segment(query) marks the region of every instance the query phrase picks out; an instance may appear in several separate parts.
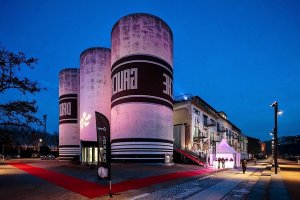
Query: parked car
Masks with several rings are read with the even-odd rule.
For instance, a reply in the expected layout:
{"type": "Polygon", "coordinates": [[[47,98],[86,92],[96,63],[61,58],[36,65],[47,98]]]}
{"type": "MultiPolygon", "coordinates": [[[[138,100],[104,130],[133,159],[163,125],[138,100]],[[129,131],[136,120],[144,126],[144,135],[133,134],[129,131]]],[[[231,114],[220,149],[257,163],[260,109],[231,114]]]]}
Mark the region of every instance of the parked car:
{"type": "Polygon", "coordinates": [[[13,154],[12,158],[15,158],[18,159],[22,157],[18,154],[14,155],[13,154]]]}
{"type": "Polygon", "coordinates": [[[40,157],[38,153],[33,153],[31,156],[31,158],[39,158],[40,157]]]}
{"type": "Polygon", "coordinates": [[[55,156],[52,154],[48,154],[47,157],[49,160],[55,160],[55,156]]]}
{"type": "Polygon", "coordinates": [[[42,155],[40,156],[41,160],[55,160],[55,156],[52,154],[48,154],[46,155],[42,155]]]}

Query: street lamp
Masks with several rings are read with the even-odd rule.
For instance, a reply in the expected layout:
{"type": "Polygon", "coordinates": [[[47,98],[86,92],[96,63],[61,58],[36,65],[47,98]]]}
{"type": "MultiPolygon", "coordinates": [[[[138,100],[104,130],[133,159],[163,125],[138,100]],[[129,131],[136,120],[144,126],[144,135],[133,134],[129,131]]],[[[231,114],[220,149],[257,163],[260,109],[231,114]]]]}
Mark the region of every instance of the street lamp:
{"type": "Polygon", "coordinates": [[[38,153],[40,156],[40,149],[42,145],[42,141],[44,141],[40,138],[39,137],[38,144],[38,153]]]}
{"type": "Polygon", "coordinates": [[[277,158],[277,148],[278,140],[277,136],[278,132],[277,126],[278,110],[278,102],[276,101],[270,106],[274,107],[274,134],[273,132],[274,136],[274,160],[275,170],[275,174],[277,174],[277,169],[278,165],[277,158]]]}

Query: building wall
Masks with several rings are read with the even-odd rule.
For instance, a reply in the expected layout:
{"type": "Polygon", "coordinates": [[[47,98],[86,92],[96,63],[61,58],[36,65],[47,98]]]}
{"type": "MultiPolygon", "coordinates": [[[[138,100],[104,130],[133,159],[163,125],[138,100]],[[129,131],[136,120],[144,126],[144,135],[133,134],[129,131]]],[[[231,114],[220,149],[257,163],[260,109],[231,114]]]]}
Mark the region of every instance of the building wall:
{"type": "Polygon", "coordinates": [[[80,141],[91,141],[96,142],[97,140],[96,128],[95,111],[99,112],[105,115],[108,119],[110,121],[111,110],[110,106],[111,102],[111,95],[112,91],[111,82],[111,78],[110,61],[111,53],[110,49],[106,48],[97,47],[95,48],[90,48],[83,51],[80,56],[80,141]]]}
{"type": "Polygon", "coordinates": [[[196,153],[205,160],[207,154],[214,154],[216,146],[220,143],[223,138],[227,139],[229,145],[234,148],[237,152],[241,153],[242,158],[247,155],[247,140],[245,136],[230,122],[226,119],[220,114],[212,108],[202,103],[202,105],[198,104],[197,101],[193,101],[193,98],[188,98],[187,100],[177,101],[174,105],[174,125],[178,125],[179,122],[185,121],[186,127],[186,137],[185,135],[186,143],[185,148],[196,153]],[[184,113],[183,110],[187,111],[188,115],[184,113]]]}
{"type": "Polygon", "coordinates": [[[173,93],[173,38],[172,33],[168,25],[159,18],[152,15],[144,14],[130,14],[120,19],[113,27],[111,36],[112,46],[111,62],[112,66],[112,84],[111,125],[112,159],[117,162],[120,161],[136,161],[141,162],[143,161],[164,162],[164,154],[173,154],[173,101],[172,97],[173,93]]]}
{"type": "Polygon", "coordinates": [[[80,128],[81,152],[81,162],[96,162],[98,159],[98,152],[97,137],[96,124],[95,111],[99,112],[106,116],[110,122],[111,116],[111,96],[112,92],[111,81],[111,76],[110,63],[111,53],[110,49],[106,48],[98,47],[90,48],[83,51],[80,56],[80,128]]]}
{"type": "Polygon", "coordinates": [[[64,69],[59,73],[59,160],[67,160],[71,159],[75,156],[79,156],[80,152],[80,141],[78,117],[79,97],[79,83],[80,85],[79,72],[80,72],[78,68],[70,68],[64,69]]]}

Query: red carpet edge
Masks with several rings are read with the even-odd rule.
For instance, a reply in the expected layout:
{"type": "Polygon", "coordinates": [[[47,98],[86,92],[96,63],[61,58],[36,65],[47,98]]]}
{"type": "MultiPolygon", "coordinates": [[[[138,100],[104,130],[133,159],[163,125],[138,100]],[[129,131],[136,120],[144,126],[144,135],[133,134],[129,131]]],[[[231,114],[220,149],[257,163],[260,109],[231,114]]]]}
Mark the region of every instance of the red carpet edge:
{"type": "MultiPolygon", "coordinates": [[[[96,183],[77,178],[59,173],[41,168],[33,166],[20,162],[12,162],[7,164],[9,164],[30,174],[45,180],[51,183],[61,187],[89,198],[94,198],[103,196],[109,194],[109,190],[108,186],[104,186],[96,183]]],[[[205,169],[173,173],[154,176],[137,179],[131,180],[126,181],[118,183],[112,185],[112,192],[115,193],[123,192],[129,190],[136,189],[173,180],[182,178],[186,178],[198,175],[212,172],[214,170],[205,168],[205,169]]]]}

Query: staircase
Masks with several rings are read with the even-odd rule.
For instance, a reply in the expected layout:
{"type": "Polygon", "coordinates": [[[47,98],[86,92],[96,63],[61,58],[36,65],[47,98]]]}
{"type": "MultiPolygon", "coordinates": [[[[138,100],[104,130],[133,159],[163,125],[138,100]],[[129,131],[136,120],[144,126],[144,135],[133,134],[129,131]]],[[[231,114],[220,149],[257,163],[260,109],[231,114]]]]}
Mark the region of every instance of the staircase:
{"type": "Polygon", "coordinates": [[[175,151],[180,154],[182,155],[191,161],[201,166],[204,166],[205,164],[206,163],[200,160],[199,159],[197,156],[194,155],[196,154],[186,151],[176,148],[174,148],[174,152],[175,151]]]}

